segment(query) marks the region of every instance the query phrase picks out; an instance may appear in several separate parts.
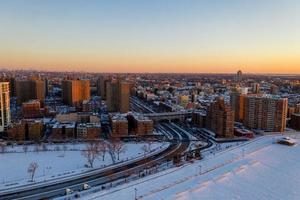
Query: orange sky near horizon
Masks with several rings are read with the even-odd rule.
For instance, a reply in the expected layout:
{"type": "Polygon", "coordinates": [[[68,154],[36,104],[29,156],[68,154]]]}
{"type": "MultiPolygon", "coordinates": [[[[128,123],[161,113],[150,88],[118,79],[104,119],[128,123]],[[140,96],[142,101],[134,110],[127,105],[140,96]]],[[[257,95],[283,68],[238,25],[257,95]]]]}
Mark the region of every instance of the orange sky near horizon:
{"type": "Polygon", "coordinates": [[[296,0],[275,1],[271,0],[253,0],[249,1],[241,0],[222,1],[200,0],[182,0],[149,1],[145,0],[111,1],[95,1],[75,0],[71,2],[62,0],[45,0],[41,1],[31,0],[23,1],[15,0],[1,2],[0,13],[0,67],[12,69],[27,69],[55,71],[121,72],[184,73],[234,73],[240,69],[245,73],[261,73],[300,74],[300,1],[296,0]]]}
{"type": "Polygon", "coordinates": [[[194,56],[190,55],[179,57],[172,57],[171,55],[163,57],[157,55],[153,56],[139,56],[135,57],[131,56],[124,56],[120,55],[116,56],[100,56],[92,55],[88,56],[84,55],[72,55],[64,54],[56,55],[28,53],[24,52],[13,55],[7,55],[1,52],[0,59],[0,66],[4,68],[15,69],[27,69],[51,71],[77,71],[98,72],[141,73],[194,73],[234,73],[239,69],[246,73],[262,73],[285,74],[300,74],[300,59],[290,56],[291,57],[270,56],[250,58],[245,57],[213,56],[194,56]]]}

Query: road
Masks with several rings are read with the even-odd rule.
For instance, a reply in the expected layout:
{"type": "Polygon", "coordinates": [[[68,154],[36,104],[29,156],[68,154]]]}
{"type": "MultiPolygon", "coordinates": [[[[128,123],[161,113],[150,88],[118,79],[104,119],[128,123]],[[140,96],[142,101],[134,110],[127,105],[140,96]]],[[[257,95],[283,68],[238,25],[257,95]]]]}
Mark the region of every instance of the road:
{"type": "Polygon", "coordinates": [[[155,111],[150,107],[143,102],[139,99],[138,98],[133,96],[134,97],[130,97],[130,109],[135,112],[146,113],[155,113],[155,111]]]}
{"type": "Polygon", "coordinates": [[[175,155],[182,154],[188,149],[189,145],[189,139],[187,135],[183,132],[178,131],[174,131],[170,125],[164,124],[165,129],[171,134],[174,140],[167,149],[155,154],[148,157],[143,158],[139,160],[132,161],[120,166],[120,165],[115,166],[107,170],[97,169],[91,172],[77,176],[72,177],[68,179],[64,179],[57,181],[41,183],[41,184],[17,188],[15,190],[5,191],[0,191],[0,199],[3,200],[15,199],[24,200],[49,199],[56,197],[65,195],[66,187],[74,191],[79,191],[83,189],[83,183],[87,183],[91,186],[103,185],[110,182],[127,177],[131,174],[138,173],[146,168],[162,163],[168,160],[172,160],[175,155]]]}

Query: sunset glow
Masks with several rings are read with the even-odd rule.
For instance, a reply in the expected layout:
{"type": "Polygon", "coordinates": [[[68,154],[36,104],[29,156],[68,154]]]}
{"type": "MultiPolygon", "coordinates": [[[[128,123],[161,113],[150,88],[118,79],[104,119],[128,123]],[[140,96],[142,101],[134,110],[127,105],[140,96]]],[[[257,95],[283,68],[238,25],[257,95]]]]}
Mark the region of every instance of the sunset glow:
{"type": "Polygon", "coordinates": [[[223,1],[219,0],[190,0],[184,1],[178,0],[152,1],[142,0],[92,1],[78,0],[70,1],[48,0],[30,0],[24,1],[12,0],[6,1],[2,0],[0,8],[0,64],[1,68],[73,71],[112,72],[146,72],[231,73],[240,69],[247,73],[300,73],[300,2],[296,0],[254,0],[250,1],[240,0],[223,1]]]}

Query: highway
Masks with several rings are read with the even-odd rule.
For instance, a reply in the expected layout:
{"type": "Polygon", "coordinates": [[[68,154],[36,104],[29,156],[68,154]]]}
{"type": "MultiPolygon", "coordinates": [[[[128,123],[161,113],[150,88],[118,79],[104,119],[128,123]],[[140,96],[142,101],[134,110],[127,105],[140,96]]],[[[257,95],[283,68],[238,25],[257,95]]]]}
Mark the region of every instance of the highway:
{"type": "Polygon", "coordinates": [[[91,172],[66,179],[62,179],[58,181],[51,181],[30,186],[15,188],[17,189],[6,191],[0,191],[0,199],[3,200],[17,199],[21,200],[26,200],[49,199],[65,195],[66,187],[74,191],[79,191],[83,189],[83,184],[86,183],[91,186],[103,185],[119,179],[126,178],[131,174],[138,173],[146,168],[162,163],[166,161],[172,160],[175,155],[183,154],[187,150],[189,146],[189,137],[184,132],[178,131],[174,131],[171,125],[167,124],[163,124],[163,126],[172,136],[174,140],[169,147],[162,151],[148,157],[142,158],[138,160],[129,161],[122,165],[118,165],[114,166],[109,169],[105,170],[101,169],[96,169],[91,172]]]}
{"type": "Polygon", "coordinates": [[[146,105],[146,104],[136,97],[130,97],[130,109],[135,112],[146,113],[155,113],[155,111],[153,109],[146,105]]]}
{"type": "MultiPolygon", "coordinates": [[[[22,186],[9,190],[0,190],[0,200],[7,200],[13,199],[20,200],[27,200],[50,199],[57,197],[64,196],[67,188],[73,191],[79,191],[83,190],[83,184],[86,183],[90,186],[103,186],[117,180],[126,178],[133,174],[138,174],[145,169],[156,166],[164,162],[172,160],[176,156],[180,155],[180,156],[184,155],[189,148],[191,141],[196,139],[199,140],[205,140],[209,144],[200,148],[202,149],[209,148],[214,141],[205,135],[192,135],[195,134],[194,130],[180,127],[172,123],[164,122],[157,125],[156,129],[164,133],[170,143],[168,148],[150,155],[147,157],[142,158],[115,165],[107,169],[96,169],[85,173],[72,176],[73,177],[64,178],[26,186],[22,186]]],[[[134,110],[133,111],[148,113],[155,113],[152,109],[135,98],[131,98],[131,106],[134,110]]]]}

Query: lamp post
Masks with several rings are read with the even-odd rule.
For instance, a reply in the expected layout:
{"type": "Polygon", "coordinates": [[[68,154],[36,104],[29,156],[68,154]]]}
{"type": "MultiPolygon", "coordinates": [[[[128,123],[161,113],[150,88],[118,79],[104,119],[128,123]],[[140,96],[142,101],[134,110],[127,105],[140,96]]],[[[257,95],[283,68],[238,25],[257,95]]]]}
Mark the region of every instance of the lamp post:
{"type": "Polygon", "coordinates": [[[137,200],[137,188],[133,189],[135,190],[135,200],[137,200]]]}

